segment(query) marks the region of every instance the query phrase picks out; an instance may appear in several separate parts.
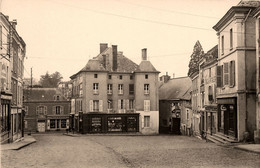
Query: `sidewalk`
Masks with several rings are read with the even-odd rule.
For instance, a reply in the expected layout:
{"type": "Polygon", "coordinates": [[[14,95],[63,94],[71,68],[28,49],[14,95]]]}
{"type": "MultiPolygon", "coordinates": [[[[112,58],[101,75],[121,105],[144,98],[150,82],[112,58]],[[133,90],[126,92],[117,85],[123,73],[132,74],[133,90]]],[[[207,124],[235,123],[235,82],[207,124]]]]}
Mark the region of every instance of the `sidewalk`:
{"type": "MultiPolygon", "coordinates": [[[[75,132],[74,133],[74,134],[71,132],[67,133],[63,133],[63,135],[75,137],[86,136],[154,136],[156,135],[146,135],[139,132],[125,133],[120,133],[122,132],[118,133],[92,133],[92,134],[90,133],[82,134],[75,132]]],[[[156,134],[157,137],[158,135],[156,134]]]]}
{"type": "Polygon", "coordinates": [[[35,138],[34,138],[31,136],[29,136],[25,135],[25,137],[23,137],[20,141],[7,144],[2,144],[1,146],[1,150],[18,150],[24,147],[36,142],[35,138]]]}
{"type": "Polygon", "coordinates": [[[252,152],[260,154],[260,144],[237,144],[239,145],[235,145],[234,148],[237,149],[244,150],[245,151],[252,152]]]}

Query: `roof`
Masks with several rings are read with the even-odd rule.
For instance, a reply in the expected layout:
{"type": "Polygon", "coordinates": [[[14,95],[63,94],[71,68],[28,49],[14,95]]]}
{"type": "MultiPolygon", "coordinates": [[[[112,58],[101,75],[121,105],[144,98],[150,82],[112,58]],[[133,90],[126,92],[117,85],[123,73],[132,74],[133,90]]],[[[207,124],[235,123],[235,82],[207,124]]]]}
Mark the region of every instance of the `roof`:
{"type": "Polygon", "coordinates": [[[157,71],[153,65],[152,65],[150,61],[145,60],[144,62],[144,60],[142,61],[141,62],[137,68],[135,72],[160,72],[158,71],[157,71]]]}
{"type": "Polygon", "coordinates": [[[42,102],[50,101],[54,101],[54,96],[56,95],[60,96],[60,100],[63,101],[67,101],[63,94],[62,93],[58,88],[28,88],[23,90],[24,94],[23,93],[25,102],[28,101],[44,101],[42,102]]]}
{"type": "Polygon", "coordinates": [[[175,78],[171,79],[166,83],[162,84],[162,85],[159,89],[159,100],[174,100],[179,99],[186,100],[190,100],[191,98],[190,94],[192,83],[191,79],[188,77],[181,77],[179,78],[175,78]]]}
{"type": "Polygon", "coordinates": [[[112,65],[113,61],[113,58],[112,47],[107,47],[103,52],[99,54],[95,57],[94,58],[89,60],[85,67],[82,68],[79,72],[75,74],[70,77],[72,79],[76,77],[77,75],[78,74],[82,72],[95,72],[102,71],[115,72],[124,73],[143,72],[157,72],[159,73],[151,63],[150,61],[143,61],[138,65],[134,62],[125,56],[124,56],[122,52],[118,52],[117,55],[117,67],[116,71],[113,71],[112,65]]]}
{"type": "Polygon", "coordinates": [[[236,6],[232,6],[227,12],[218,22],[213,28],[214,30],[218,31],[230,20],[231,20],[235,13],[239,13],[248,14],[251,9],[251,13],[250,14],[254,13],[255,8],[259,7],[260,6],[260,2],[255,0],[256,1],[251,0],[247,1],[242,1],[244,0],[240,1],[238,5],[236,6]]]}

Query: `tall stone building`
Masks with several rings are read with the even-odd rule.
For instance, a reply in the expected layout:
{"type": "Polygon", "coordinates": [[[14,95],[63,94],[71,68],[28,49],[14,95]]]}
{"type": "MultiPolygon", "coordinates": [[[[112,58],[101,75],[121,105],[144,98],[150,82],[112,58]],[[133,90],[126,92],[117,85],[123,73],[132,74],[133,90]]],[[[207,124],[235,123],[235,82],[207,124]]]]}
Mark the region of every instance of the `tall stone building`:
{"type": "Polygon", "coordinates": [[[109,47],[105,44],[101,43],[100,46],[100,54],[92,59],[90,59],[85,67],[80,71],[72,76],[71,76],[73,87],[71,105],[71,121],[73,121],[72,127],[79,132],[84,133],[111,132],[140,132],[144,134],[157,134],[159,129],[159,112],[158,83],[158,72],[147,58],[146,48],[142,50],[142,62],[138,65],[123,55],[123,52],[118,52],[116,44],[109,47]]]}
{"type": "Polygon", "coordinates": [[[252,140],[256,126],[256,39],[255,31],[256,33],[256,20],[253,16],[253,12],[260,5],[260,1],[242,1],[236,6],[232,6],[227,12],[218,22],[213,28],[217,31],[219,48],[217,74],[217,93],[218,115],[218,134],[220,134],[224,137],[230,139],[234,138],[238,141],[247,140],[252,140]]]}
{"type": "Polygon", "coordinates": [[[0,116],[1,124],[1,143],[5,143],[15,141],[23,136],[23,125],[22,102],[23,93],[22,91],[23,85],[23,81],[24,61],[26,49],[25,50],[26,45],[22,38],[19,35],[16,30],[17,20],[9,21],[9,17],[0,12],[0,45],[1,49],[0,64],[0,72],[1,104],[1,112],[0,116]]]}

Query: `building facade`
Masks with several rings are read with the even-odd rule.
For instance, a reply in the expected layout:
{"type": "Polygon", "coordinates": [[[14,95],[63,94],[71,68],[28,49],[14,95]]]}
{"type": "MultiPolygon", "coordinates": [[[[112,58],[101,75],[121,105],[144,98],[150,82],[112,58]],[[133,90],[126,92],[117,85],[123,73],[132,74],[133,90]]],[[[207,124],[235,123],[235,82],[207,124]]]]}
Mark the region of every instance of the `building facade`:
{"type": "Polygon", "coordinates": [[[28,88],[24,90],[24,97],[25,119],[25,123],[24,128],[26,132],[37,132],[56,131],[69,129],[70,102],[65,98],[60,90],[56,88],[28,88]]]}
{"type": "Polygon", "coordinates": [[[111,132],[140,132],[144,134],[157,134],[159,127],[159,118],[158,79],[158,75],[159,73],[147,59],[146,49],[142,49],[142,62],[138,65],[123,55],[123,53],[117,51],[117,46],[108,47],[107,44],[100,44],[100,45],[100,54],[92,59],[90,59],[85,67],[80,71],[71,77],[73,86],[71,105],[71,120],[73,121],[72,128],[79,132],[84,133],[111,132]]]}
{"type": "Polygon", "coordinates": [[[16,30],[17,20],[9,21],[9,17],[0,12],[1,23],[0,28],[0,45],[1,49],[0,66],[0,76],[1,80],[0,84],[1,92],[1,143],[13,142],[23,136],[23,123],[22,100],[23,94],[22,90],[23,84],[23,67],[26,49],[26,45],[22,38],[18,34],[16,30]]]}
{"type": "Polygon", "coordinates": [[[160,86],[159,91],[159,119],[160,133],[167,133],[187,135],[191,135],[192,123],[191,97],[190,94],[192,82],[190,78],[188,77],[172,78],[171,80],[169,75],[165,75],[169,77],[169,78],[165,78],[165,76],[159,79],[169,79],[167,80],[163,80],[163,84],[160,86]],[[185,85],[182,84],[185,83],[185,85]]]}
{"type": "Polygon", "coordinates": [[[260,5],[258,1],[241,1],[237,6],[233,6],[229,10],[219,21],[213,28],[217,31],[219,43],[219,48],[217,72],[217,93],[218,115],[218,133],[229,138],[234,138],[238,141],[249,140],[253,139],[254,132],[256,129],[256,39],[255,33],[256,31],[256,20],[251,13],[260,5]]]}

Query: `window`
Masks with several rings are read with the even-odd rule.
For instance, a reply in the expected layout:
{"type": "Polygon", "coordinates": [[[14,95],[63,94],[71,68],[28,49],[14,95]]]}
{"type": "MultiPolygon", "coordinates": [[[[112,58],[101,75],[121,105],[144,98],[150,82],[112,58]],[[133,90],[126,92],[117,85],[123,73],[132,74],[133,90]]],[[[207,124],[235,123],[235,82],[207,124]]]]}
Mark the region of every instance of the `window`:
{"type": "Polygon", "coordinates": [[[94,78],[98,78],[98,74],[94,74],[94,78]]]}
{"type": "Polygon", "coordinates": [[[81,98],[83,95],[83,87],[82,82],[79,86],[80,89],[79,94],[81,98]]]}
{"type": "Polygon", "coordinates": [[[61,119],[61,128],[66,128],[66,119],[61,119]]]}
{"type": "Polygon", "coordinates": [[[121,76],[120,74],[119,79],[122,80],[123,78],[122,74],[121,76]]]}
{"type": "Polygon", "coordinates": [[[108,84],[107,87],[107,92],[108,94],[112,94],[112,84],[108,84]]]}
{"type": "Polygon", "coordinates": [[[28,115],[28,106],[25,106],[25,115],[28,115]]]}
{"type": "Polygon", "coordinates": [[[129,109],[132,110],[134,109],[134,99],[130,99],[129,102],[129,109]]]}
{"type": "Polygon", "coordinates": [[[130,75],[130,80],[133,80],[133,75],[130,75]]]}
{"type": "Polygon", "coordinates": [[[51,119],[50,122],[50,128],[56,128],[55,119],[51,119]]]}
{"type": "Polygon", "coordinates": [[[120,101],[120,108],[118,109],[124,109],[124,102],[122,98],[120,101]]]}
{"type": "Polygon", "coordinates": [[[208,101],[212,102],[213,100],[213,91],[212,86],[209,86],[208,89],[208,101]]]}
{"type": "Polygon", "coordinates": [[[129,84],[129,94],[134,94],[134,84],[129,84]]]}
{"type": "Polygon", "coordinates": [[[211,68],[209,68],[209,77],[211,77],[211,68]]]}
{"type": "Polygon", "coordinates": [[[224,53],[224,36],[222,36],[221,39],[221,51],[223,55],[224,53]]]}
{"type": "Polygon", "coordinates": [[[112,75],[110,75],[109,74],[108,79],[112,79],[112,75]]]}
{"type": "Polygon", "coordinates": [[[118,94],[123,94],[123,84],[118,84],[118,94]]]}
{"type": "Polygon", "coordinates": [[[36,114],[39,115],[46,115],[47,113],[47,106],[37,106],[36,109],[36,114]]]}
{"type": "Polygon", "coordinates": [[[234,30],[230,29],[230,50],[234,49],[233,48],[233,31],[234,30]]]}
{"type": "Polygon", "coordinates": [[[54,98],[54,100],[59,101],[60,100],[60,96],[59,95],[55,95],[54,98]]]}
{"type": "Polygon", "coordinates": [[[144,116],[144,127],[150,127],[150,116],[144,116]]]}
{"type": "Polygon", "coordinates": [[[2,48],[2,26],[0,26],[0,45],[2,48]]]}
{"type": "Polygon", "coordinates": [[[149,84],[144,84],[144,94],[149,94],[149,84]]]}
{"type": "Polygon", "coordinates": [[[60,106],[56,106],[56,115],[60,115],[61,113],[61,111],[60,106]]]}
{"type": "Polygon", "coordinates": [[[145,74],[145,79],[148,79],[148,74],[145,74]]]}
{"type": "Polygon", "coordinates": [[[108,109],[113,109],[113,102],[110,98],[107,102],[108,102],[108,109]]]}
{"type": "Polygon", "coordinates": [[[144,100],[144,111],[150,111],[150,100],[144,100]]]}
{"type": "Polygon", "coordinates": [[[56,100],[59,101],[60,99],[60,97],[58,95],[56,100]]]}
{"type": "Polygon", "coordinates": [[[93,100],[93,111],[99,111],[99,100],[93,100]]]}
{"type": "Polygon", "coordinates": [[[98,94],[98,85],[100,84],[96,83],[93,83],[93,92],[94,94],[98,94]]]}

